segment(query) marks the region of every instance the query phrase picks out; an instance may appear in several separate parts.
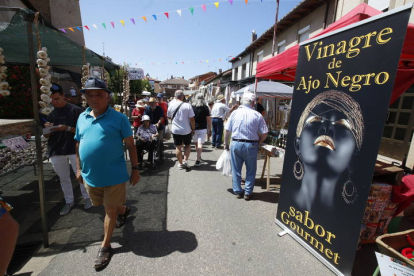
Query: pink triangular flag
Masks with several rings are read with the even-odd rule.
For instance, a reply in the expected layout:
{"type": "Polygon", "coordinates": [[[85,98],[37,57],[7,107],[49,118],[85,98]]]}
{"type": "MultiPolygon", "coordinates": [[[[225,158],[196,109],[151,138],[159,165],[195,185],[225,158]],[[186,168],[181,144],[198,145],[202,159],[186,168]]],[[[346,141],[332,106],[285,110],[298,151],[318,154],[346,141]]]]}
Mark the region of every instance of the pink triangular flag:
{"type": "Polygon", "coordinates": [[[202,5],[202,7],[205,13],[206,11],[206,5],[204,5],[206,4],[202,5]]]}
{"type": "Polygon", "coordinates": [[[89,27],[85,25],[84,27],[89,31],[90,31],[89,27]]]}
{"type": "Polygon", "coordinates": [[[169,13],[167,12],[163,13],[165,14],[168,19],[169,19],[169,13]]]}
{"type": "Polygon", "coordinates": [[[134,18],[129,19],[132,21],[135,26],[135,22],[134,18]]]}
{"type": "Polygon", "coordinates": [[[114,29],[114,22],[110,22],[113,27],[114,29]]]}
{"type": "Polygon", "coordinates": [[[228,0],[232,6],[233,3],[233,0],[228,0]]]}
{"type": "Polygon", "coordinates": [[[219,4],[219,2],[215,2],[214,4],[218,10],[219,4]]]}

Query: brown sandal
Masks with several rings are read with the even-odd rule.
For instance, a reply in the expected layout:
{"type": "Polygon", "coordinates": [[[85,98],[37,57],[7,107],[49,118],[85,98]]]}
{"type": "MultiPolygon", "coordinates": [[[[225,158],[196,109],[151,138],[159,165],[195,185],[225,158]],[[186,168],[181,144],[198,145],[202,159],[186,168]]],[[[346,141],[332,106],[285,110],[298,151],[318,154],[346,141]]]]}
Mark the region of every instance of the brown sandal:
{"type": "Polygon", "coordinates": [[[130,208],[126,206],[126,208],[124,214],[120,215],[118,215],[117,221],[115,227],[118,228],[119,228],[125,225],[127,218],[131,210],[130,208]]]}
{"type": "Polygon", "coordinates": [[[104,268],[109,264],[112,254],[112,248],[110,247],[101,247],[98,252],[98,254],[95,260],[94,268],[97,270],[103,269],[104,268]]]}

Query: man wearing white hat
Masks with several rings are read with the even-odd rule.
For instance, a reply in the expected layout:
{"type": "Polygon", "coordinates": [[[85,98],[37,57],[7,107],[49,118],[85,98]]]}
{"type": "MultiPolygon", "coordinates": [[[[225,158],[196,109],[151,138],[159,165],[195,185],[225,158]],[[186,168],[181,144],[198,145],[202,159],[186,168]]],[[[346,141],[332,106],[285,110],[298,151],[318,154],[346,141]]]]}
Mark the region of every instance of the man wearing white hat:
{"type": "Polygon", "coordinates": [[[253,109],[255,104],[256,98],[253,93],[248,92],[244,94],[240,106],[231,114],[225,127],[226,131],[225,138],[225,146],[226,150],[231,150],[232,181],[233,191],[237,198],[245,198],[245,200],[250,200],[252,196],[257,167],[257,153],[260,145],[266,138],[268,133],[268,129],[262,115],[253,109]],[[246,165],[246,174],[245,189],[243,190],[241,186],[241,174],[243,163],[246,165]],[[229,148],[230,139],[230,132],[232,137],[231,148],[229,148]]]}
{"type": "Polygon", "coordinates": [[[217,98],[216,102],[214,105],[211,111],[212,129],[212,148],[216,147],[217,149],[221,148],[224,121],[226,117],[227,113],[231,111],[229,107],[225,104],[225,100],[224,96],[221,94],[217,96],[217,98]]]}

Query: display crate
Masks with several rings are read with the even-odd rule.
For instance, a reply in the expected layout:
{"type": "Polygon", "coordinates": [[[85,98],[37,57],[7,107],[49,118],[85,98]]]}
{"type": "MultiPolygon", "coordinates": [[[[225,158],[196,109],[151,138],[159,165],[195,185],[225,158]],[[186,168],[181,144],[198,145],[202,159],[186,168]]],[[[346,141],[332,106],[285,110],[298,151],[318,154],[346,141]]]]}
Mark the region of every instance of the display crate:
{"type": "Polygon", "coordinates": [[[409,259],[405,257],[400,253],[402,249],[407,247],[411,247],[407,240],[406,235],[408,234],[414,241],[414,229],[413,229],[402,232],[399,232],[391,234],[386,234],[379,236],[376,240],[380,252],[390,257],[395,258],[412,266],[414,266],[414,262],[409,259]]]}

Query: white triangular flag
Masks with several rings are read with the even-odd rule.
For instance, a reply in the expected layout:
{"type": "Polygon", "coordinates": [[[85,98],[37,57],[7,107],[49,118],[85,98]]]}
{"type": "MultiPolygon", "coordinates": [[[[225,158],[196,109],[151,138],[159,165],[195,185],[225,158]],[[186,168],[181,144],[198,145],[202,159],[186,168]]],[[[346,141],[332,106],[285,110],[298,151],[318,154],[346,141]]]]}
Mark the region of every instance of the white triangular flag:
{"type": "Polygon", "coordinates": [[[177,10],[177,12],[181,18],[182,11],[181,10],[177,10]]]}
{"type": "Polygon", "coordinates": [[[97,29],[97,25],[96,24],[92,24],[92,26],[96,29],[97,29]]]}

